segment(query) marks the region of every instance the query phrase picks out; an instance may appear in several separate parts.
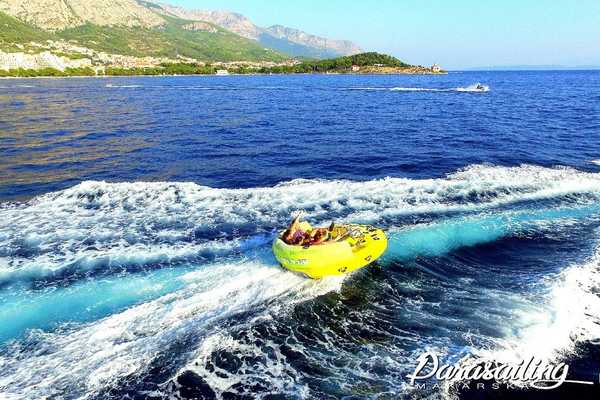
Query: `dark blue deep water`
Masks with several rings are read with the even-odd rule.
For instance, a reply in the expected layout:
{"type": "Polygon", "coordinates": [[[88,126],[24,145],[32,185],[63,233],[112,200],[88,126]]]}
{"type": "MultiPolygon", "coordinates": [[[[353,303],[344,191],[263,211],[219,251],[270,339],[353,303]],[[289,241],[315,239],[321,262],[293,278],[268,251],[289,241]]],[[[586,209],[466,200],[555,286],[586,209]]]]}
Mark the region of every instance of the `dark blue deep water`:
{"type": "Polygon", "coordinates": [[[439,177],[467,166],[486,163],[511,166],[527,163],[548,167],[564,165],[584,170],[599,170],[589,161],[600,157],[600,71],[588,72],[468,72],[437,76],[260,76],[87,79],[7,80],[0,82],[1,181],[0,199],[28,198],[33,195],[67,188],[84,180],[130,181],[189,181],[213,187],[242,188],[273,185],[296,178],[345,179],[364,180],[388,177],[426,178],[439,177]],[[478,81],[492,89],[485,93],[462,91],[478,81]]]}
{"type": "Polygon", "coordinates": [[[0,393],[12,398],[109,398],[338,399],[453,398],[597,396],[600,350],[600,71],[457,72],[439,76],[355,76],[329,75],[0,80],[0,393]],[[314,225],[333,221],[370,223],[387,229],[389,248],[375,264],[344,277],[312,281],[280,269],[269,250],[276,232],[300,209],[314,225]],[[407,378],[423,351],[435,351],[443,361],[453,363],[467,355],[509,363],[531,355],[549,362],[569,362],[571,379],[596,381],[596,385],[566,384],[555,391],[462,389],[430,379],[426,388],[415,388],[407,378]]]}

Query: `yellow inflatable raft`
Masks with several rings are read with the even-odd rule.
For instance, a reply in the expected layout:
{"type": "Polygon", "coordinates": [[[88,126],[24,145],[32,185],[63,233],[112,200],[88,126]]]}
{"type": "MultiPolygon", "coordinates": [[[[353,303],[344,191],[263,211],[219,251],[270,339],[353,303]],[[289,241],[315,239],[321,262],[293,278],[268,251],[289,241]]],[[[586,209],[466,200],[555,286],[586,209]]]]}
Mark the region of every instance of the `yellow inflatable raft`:
{"type": "Polygon", "coordinates": [[[336,241],[328,241],[321,244],[307,246],[293,245],[288,245],[278,237],[273,244],[273,251],[276,258],[282,266],[289,270],[301,273],[313,279],[318,279],[326,276],[339,275],[350,272],[369,264],[381,256],[387,247],[387,239],[383,230],[367,225],[342,225],[346,232],[336,241]]]}

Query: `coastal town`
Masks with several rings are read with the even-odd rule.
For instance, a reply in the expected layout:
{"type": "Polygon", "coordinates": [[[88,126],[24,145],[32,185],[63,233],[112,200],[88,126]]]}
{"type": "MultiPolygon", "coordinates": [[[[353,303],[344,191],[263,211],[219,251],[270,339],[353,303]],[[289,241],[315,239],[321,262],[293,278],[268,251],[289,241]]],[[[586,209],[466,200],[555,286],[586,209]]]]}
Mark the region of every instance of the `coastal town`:
{"type": "MultiPolygon", "coordinates": [[[[401,67],[382,63],[375,63],[368,65],[358,65],[353,63],[348,67],[322,71],[315,67],[313,71],[294,70],[305,62],[292,58],[281,61],[215,61],[209,62],[179,55],[175,58],[146,56],[140,57],[98,51],[64,40],[49,40],[43,43],[31,42],[25,45],[19,44],[15,45],[18,51],[8,52],[0,50],[0,76],[39,76],[35,71],[54,71],[53,75],[69,72],[73,75],[95,75],[100,76],[110,74],[115,71],[130,71],[135,75],[149,74],[169,65],[192,65],[198,67],[210,66],[210,69],[204,69],[197,73],[224,75],[232,73],[267,73],[312,72],[368,74],[437,74],[445,72],[436,64],[430,67],[401,65],[401,67]]],[[[166,69],[164,74],[171,74],[166,69]]]]}
{"type": "MultiPolygon", "coordinates": [[[[93,70],[96,75],[103,75],[108,67],[127,69],[138,69],[158,67],[165,64],[193,64],[199,66],[206,66],[206,62],[188,57],[181,56],[177,58],[157,57],[148,56],[140,57],[108,53],[91,49],[64,41],[55,41],[49,40],[45,43],[30,42],[28,46],[18,45],[21,51],[15,52],[5,52],[0,50],[0,70],[10,71],[19,69],[36,70],[48,68],[63,71],[70,68],[76,69],[89,68],[93,70]]],[[[297,60],[291,59],[282,62],[262,61],[258,62],[246,61],[220,62],[212,62],[211,65],[223,69],[244,67],[252,69],[267,68],[278,66],[291,66],[301,63],[297,60]]]]}
{"type": "MultiPolygon", "coordinates": [[[[305,71],[300,68],[306,63],[296,59],[291,59],[279,62],[267,61],[252,61],[206,62],[185,57],[175,59],[163,57],[138,57],[98,52],[88,49],[83,57],[72,58],[46,49],[38,53],[27,52],[16,52],[8,53],[0,50],[0,76],[45,76],[44,71],[51,71],[51,76],[67,73],[71,75],[101,76],[106,75],[115,75],[114,71],[126,71],[128,75],[157,75],[156,71],[164,70],[164,74],[172,74],[164,67],[182,65],[198,67],[196,74],[205,74],[228,75],[232,73],[292,73],[296,72],[315,73],[388,74],[440,74],[445,72],[436,63],[430,67],[416,66],[397,67],[380,64],[366,65],[359,65],[353,64],[347,68],[324,71],[317,70],[305,71]]],[[[73,51],[73,46],[68,48],[73,51]]]]}

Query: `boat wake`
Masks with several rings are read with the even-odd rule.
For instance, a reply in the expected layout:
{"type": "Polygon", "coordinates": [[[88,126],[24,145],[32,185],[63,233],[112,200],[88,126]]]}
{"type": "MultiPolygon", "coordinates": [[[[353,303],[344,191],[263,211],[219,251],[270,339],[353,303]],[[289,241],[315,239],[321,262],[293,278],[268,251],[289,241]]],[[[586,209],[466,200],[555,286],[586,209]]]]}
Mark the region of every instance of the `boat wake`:
{"type": "Polygon", "coordinates": [[[414,87],[355,87],[347,88],[347,90],[354,90],[361,91],[359,90],[370,91],[381,91],[404,92],[487,92],[490,90],[489,86],[480,84],[479,82],[465,87],[445,88],[436,88],[414,87]]]}
{"type": "Polygon", "coordinates": [[[117,85],[119,84],[112,84],[110,83],[105,85],[106,88],[140,88],[144,87],[142,85],[132,84],[126,85],[128,84],[117,85]]]}
{"type": "Polygon", "coordinates": [[[567,168],[517,167],[474,165],[440,179],[415,180],[392,178],[362,182],[339,180],[295,180],[272,187],[245,189],[217,189],[189,183],[125,183],[85,182],[60,192],[46,194],[23,203],[0,204],[0,345],[0,390],[17,399],[66,395],[84,398],[120,398],[136,394],[188,396],[189,390],[204,390],[208,396],[278,394],[299,397],[320,397],[333,390],[341,395],[389,393],[404,394],[412,391],[405,379],[420,352],[433,349],[452,359],[468,352],[504,360],[527,351],[550,358],[573,349],[575,343],[600,337],[599,274],[596,250],[600,217],[600,175],[567,168]],[[317,225],[332,220],[371,223],[388,229],[389,250],[378,264],[346,277],[312,281],[278,268],[270,249],[275,230],[287,223],[291,212],[303,209],[317,225]],[[538,337],[552,338],[542,344],[538,337]]]}

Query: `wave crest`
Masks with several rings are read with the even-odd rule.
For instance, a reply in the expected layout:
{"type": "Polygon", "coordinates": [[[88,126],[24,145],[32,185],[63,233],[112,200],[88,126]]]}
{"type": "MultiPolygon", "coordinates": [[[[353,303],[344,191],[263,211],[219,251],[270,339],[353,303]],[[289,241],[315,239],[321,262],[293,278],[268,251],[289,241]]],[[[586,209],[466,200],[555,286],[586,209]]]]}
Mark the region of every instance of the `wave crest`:
{"type": "Polygon", "coordinates": [[[110,265],[142,265],[146,260],[192,259],[212,247],[218,249],[221,241],[267,234],[287,223],[290,216],[295,210],[304,209],[317,224],[334,219],[349,222],[388,224],[404,216],[435,213],[470,212],[522,202],[559,198],[573,194],[598,196],[600,192],[600,174],[587,173],[568,168],[546,168],[528,165],[509,167],[474,165],[440,179],[413,180],[401,178],[388,178],[363,182],[339,180],[296,180],[272,187],[245,189],[219,189],[187,183],[153,182],[115,183],[87,181],[66,190],[40,196],[26,203],[0,205],[0,236],[5,244],[0,250],[0,283],[19,277],[45,278],[80,265],[82,269],[104,268],[110,265]],[[138,249],[140,256],[125,256],[131,249],[138,249]]]}

